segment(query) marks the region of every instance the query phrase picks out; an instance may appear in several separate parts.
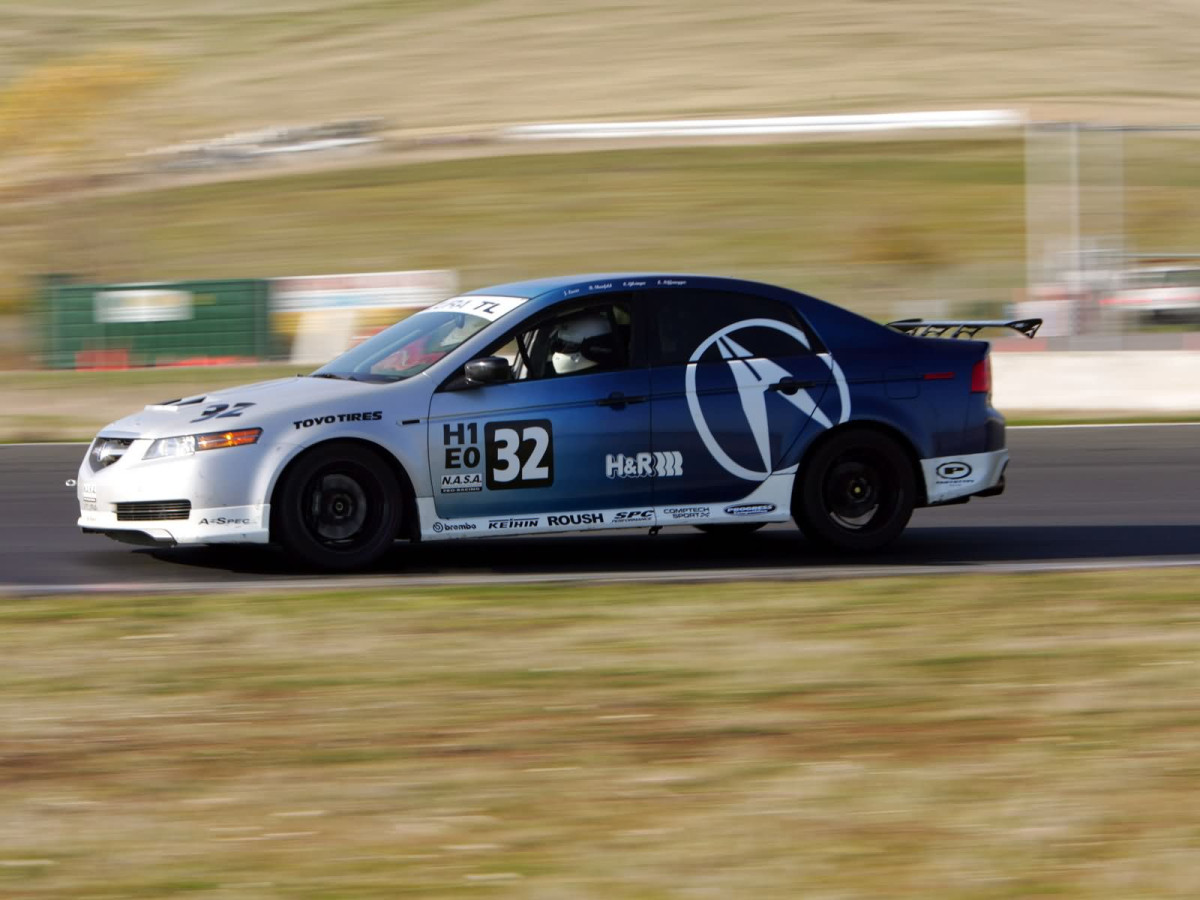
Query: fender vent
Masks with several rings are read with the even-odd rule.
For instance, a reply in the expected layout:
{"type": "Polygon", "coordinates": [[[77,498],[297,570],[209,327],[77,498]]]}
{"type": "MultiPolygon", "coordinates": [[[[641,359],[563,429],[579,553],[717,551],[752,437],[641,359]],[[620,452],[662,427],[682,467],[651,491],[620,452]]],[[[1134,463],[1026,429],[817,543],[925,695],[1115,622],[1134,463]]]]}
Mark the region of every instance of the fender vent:
{"type": "Polygon", "coordinates": [[[189,500],[170,500],[166,501],[136,502],[116,503],[117,521],[139,521],[184,520],[188,519],[191,511],[191,504],[189,500]]]}

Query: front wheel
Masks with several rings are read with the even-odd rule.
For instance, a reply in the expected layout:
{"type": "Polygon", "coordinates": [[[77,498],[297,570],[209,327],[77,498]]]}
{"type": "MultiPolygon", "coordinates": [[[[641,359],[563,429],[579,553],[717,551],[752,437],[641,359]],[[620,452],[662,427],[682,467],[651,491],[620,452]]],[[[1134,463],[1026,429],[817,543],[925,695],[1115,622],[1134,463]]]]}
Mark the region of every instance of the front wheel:
{"type": "Polygon", "coordinates": [[[332,444],[312,449],[286,474],[278,492],[273,514],[278,539],[288,553],[302,563],[324,569],[344,571],[364,567],[377,560],[390,548],[399,532],[404,508],[402,489],[396,477],[376,454],[361,446],[332,444]]]}
{"type": "Polygon", "coordinates": [[[894,439],[882,433],[863,429],[853,429],[836,434],[816,449],[800,471],[793,500],[793,515],[805,536],[815,543],[830,549],[852,552],[870,552],[880,549],[897,538],[907,525],[915,505],[916,483],[913,469],[904,451],[894,439]]]}

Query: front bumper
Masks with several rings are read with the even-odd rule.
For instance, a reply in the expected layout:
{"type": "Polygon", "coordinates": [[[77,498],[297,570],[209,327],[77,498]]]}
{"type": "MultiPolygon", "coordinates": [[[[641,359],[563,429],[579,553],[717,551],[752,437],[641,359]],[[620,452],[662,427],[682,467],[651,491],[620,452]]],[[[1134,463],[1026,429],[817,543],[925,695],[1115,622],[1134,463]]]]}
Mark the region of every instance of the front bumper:
{"type": "Polygon", "coordinates": [[[167,545],[195,545],[229,543],[267,544],[269,537],[270,508],[262,482],[266,449],[256,445],[209,451],[190,456],[147,461],[142,458],[151,441],[147,439],[135,439],[122,458],[107,467],[95,468],[86,456],[77,477],[77,497],[81,508],[77,525],[87,533],[100,533],[132,543],[167,545]],[[154,510],[161,508],[166,518],[156,518],[154,510]]]}

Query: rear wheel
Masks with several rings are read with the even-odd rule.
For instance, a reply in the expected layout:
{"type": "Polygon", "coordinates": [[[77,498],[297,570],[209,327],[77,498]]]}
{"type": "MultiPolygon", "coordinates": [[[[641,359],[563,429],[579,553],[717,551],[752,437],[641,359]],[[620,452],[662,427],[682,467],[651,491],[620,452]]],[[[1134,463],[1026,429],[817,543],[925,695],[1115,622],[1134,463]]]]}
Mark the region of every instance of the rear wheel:
{"type": "Polygon", "coordinates": [[[817,448],[801,470],[793,500],[793,515],[806,537],[824,547],[841,551],[870,552],[882,548],[899,536],[908,523],[915,505],[916,484],[913,469],[904,451],[894,439],[875,431],[856,429],[838,433],[817,448]]]}
{"type": "Polygon", "coordinates": [[[287,474],[277,493],[273,516],[279,541],[293,558],[308,565],[330,570],[349,570],[364,567],[377,560],[390,548],[400,530],[404,506],[402,488],[396,477],[376,454],[362,447],[348,444],[331,444],[317,447],[302,458],[287,474]]]}

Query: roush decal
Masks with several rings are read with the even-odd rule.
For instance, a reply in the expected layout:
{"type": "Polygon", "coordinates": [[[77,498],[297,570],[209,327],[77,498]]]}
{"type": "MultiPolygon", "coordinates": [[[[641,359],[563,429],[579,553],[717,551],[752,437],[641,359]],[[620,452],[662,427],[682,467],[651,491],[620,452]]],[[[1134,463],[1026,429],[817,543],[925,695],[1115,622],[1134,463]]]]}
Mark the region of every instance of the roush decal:
{"type": "Polygon", "coordinates": [[[605,521],[602,513],[591,512],[589,513],[578,513],[551,515],[546,515],[547,525],[551,527],[576,526],[582,525],[601,524],[605,521]]]}
{"type": "Polygon", "coordinates": [[[657,451],[628,454],[605,454],[605,473],[608,478],[674,477],[683,476],[683,459],[681,451],[657,451]]]}
{"type": "Polygon", "coordinates": [[[776,510],[776,505],[769,503],[747,503],[728,506],[724,508],[724,512],[729,515],[736,516],[751,516],[768,514],[776,510]]]}
{"type": "MultiPolygon", "coordinates": [[[[367,412],[345,413],[333,415],[325,415],[293,421],[294,428],[298,430],[325,424],[332,424],[340,422],[354,422],[381,421],[383,416],[381,410],[367,412]]],[[[201,421],[197,419],[192,421],[201,421]]],[[[220,418],[225,416],[217,416],[220,418]]]]}
{"type": "Polygon", "coordinates": [[[484,431],[486,486],[491,490],[536,488],[552,486],[554,479],[554,461],[552,427],[549,419],[486,422],[484,431]]]}
{"type": "Polygon", "coordinates": [[[815,354],[828,369],[837,388],[839,411],[836,423],[811,397],[802,382],[780,364],[756,355],[735,340],[733,335],[748,329],[771,329],[793,339],[807,353],[812,351],[808,336],[800,329],[787,323],[771,319],[758,318],[739,321],[718,330],[699,344],[690,357],[686,370],[685,391],[692,420],[706,448],[718,464],[733,476],[758,483],[775,473],[790,474],[796,470],[795,464],[778,470],[772,460],[770,445],[770,424],[766,393],[774,393],[823,428],[846,422],[850,415],[850,396],[844,373],[829,353],[815,354]],[[702,356],[714,345],[728,366],[737,390],[747,427],[761,458],[761,468],[753,468],[735,461],[716,439],[707,421],[702,398],[697,389],[697,365],[702,356]],[[780,388],[789,381],[797,382],[795,387],[780,388]]]}

